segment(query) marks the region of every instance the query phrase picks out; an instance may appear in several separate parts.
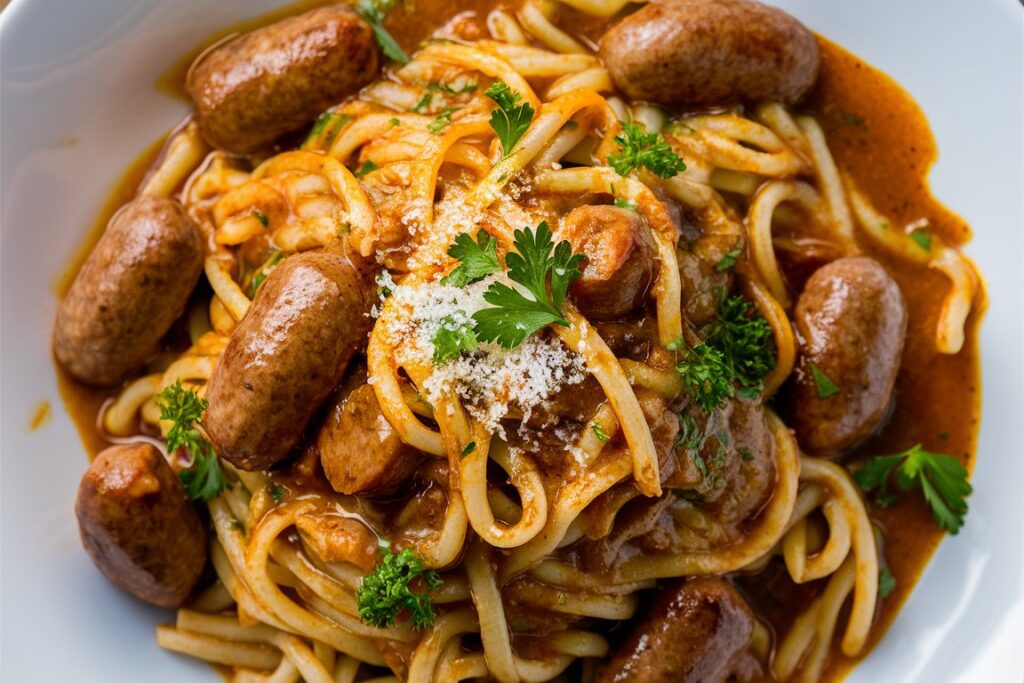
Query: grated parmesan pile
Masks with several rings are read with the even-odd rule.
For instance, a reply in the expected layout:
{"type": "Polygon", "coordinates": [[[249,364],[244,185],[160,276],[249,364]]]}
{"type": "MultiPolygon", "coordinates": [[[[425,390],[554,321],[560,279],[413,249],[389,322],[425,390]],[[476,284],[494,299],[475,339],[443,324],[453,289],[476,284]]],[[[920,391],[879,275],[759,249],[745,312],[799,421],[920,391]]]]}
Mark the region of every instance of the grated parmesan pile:
{"type": "MultiPolygon", "coordinates": [[[[504,438],[501,420],[511,413],[521,415],[524,422],[532,411],[565,386],[582,383],[587,373],[582,356],[573,352],[556,337],[546,338],[533,334],[516,348],[509,350],[495,344],[480,344],[474,352],[437,366],[421,388],[425,399],[436,409],[442,396],[456,394],[473,417],[493,432],[504,438]]],[[[395,349],[399,364],[432,365],[434,350],[433,338],[443,325],[455,329],[463,325],[472,325],[472,314],[488,305],[482,297],[491,283],[504,278],[504,274],[491,276],[462,289],[433,282],[408,286],[396,285],[386,275],[378,284],[392,292],[388,303],[396,314],[389,316],[385,334],[395,349]]]]}

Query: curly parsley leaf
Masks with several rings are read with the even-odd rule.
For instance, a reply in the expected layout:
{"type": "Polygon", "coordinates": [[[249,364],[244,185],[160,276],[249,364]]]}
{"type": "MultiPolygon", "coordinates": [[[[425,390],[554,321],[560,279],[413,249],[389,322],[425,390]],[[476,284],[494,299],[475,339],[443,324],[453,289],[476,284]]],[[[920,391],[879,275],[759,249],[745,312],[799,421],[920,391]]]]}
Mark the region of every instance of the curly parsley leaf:
{"type": "Polygon", "coordinates": [[[864,492],[874,493],[874,502],[881,507],[891,505],[897,497],[889,491],[889,481],[894,472],[897,485],[905,492],[920,489],[933,514],[934,519],[939,526],[955,535],[963,524],[968,507],[966,499],[973,490],[967,479],[967,471],[954,456],[925,451],[920,443],[899,454],[872,457],[860,470],[854,473],[854,479],[864,492]]]}
{"type": "Polygon", "coordinates": [[[608,155],[608,162],[619,175],[625,176],[635,169],[646,168],[660,178],[671,178],[686,169],[685,163],[673,150],[662,134],[656,133],[648,133],[644,125],[634,122],[623,122],[623,132],[613,139],[619,146],[620,152],[608,155]]]}
{"type": "Polygon", "coordinates": [[[719,407],[729,398],[737,394],[752,399],[761,393],[764,378],[775,366],[774,337],[770,326],[751,303],[739,295],[720,298],[718,319],[710,325],[706,340],[688,349],[681,338],[668,345],[669,351],[686,349],[686,353],[676,368],[688,393],[706,413],[719,407]]]}
{"type": "Polygon", "coordinates": [[[357,13],[371,25],[377,42],[385,56],[394,61],[404,64],[409,63],[410,59],[395,39],[385,28],[383,24],[386,13],[393,7],[397,0],[359,0],[356,6],[357,13]]]}
{"type": "Polygon", "coordinates": [[[464,352],[471,352],[476,348],[478,341],[472,325],[469,321],[458,321],[449,315],[441,319],[439,328],[435,334],[432,341],[434,346],[433,360],[435,364],[441,364],[459,357],[464,352]]]}
{"type": "Polygon", "coordinates": [[[569,325],[562,315],[561,309],[570,283],[581,276],[580,265],[584,255],[574,254],[567,240],[553,246],[552,234],[546,222],[541,222],[535,231],[528,229],[515,231],[514,246],[518,253],[510,252],[506,258],[509,278],[526,289],[526,294],[501,282],[492,283],[482,298],[495,307],[482,309],[473,314],[478,339],[487,342],[493,341],[507,348],[514,348],[536,331],[550,324],[569,325]]]}
{"type": "Polygon", "coordinates": [[[441,280],[441,284],[450,285],[456,287],[464,287],[502,269],[496,254],[497,240],[481,229],[477,234],[475,243],[471,234],[462,233],[457,237],[454,243],[448,250],[447,254],[451,257],[460,260],[459,264],[441,280]]]}
{"type": "Polygon", "coordinates": [[[734,392],[731,374],[725,358],[722,352],[706,343],[701,342],[689,349],[680,362],[675,367],[680,376],[685,390],[705,412],[710,412],[724,403],[734,392]]]}
{"type": "Polygon", "coordinates": [[[497,104],[498,108],[492,111],[489,124],[498,136],[502,146],[503,154],[506,158],[529,127],[535,112],[530,104],[522,101],[522,96],[517,92],[513,92],[505,82],[496,81],[486,90],[485,95],[497,104]]]}
{"type": "Polygon", "coordinates": [[[423,630],[432,624],[435,618],[434,608],[428,593],[414,592],[409,585],[419,578],[429,591],[439,587],[444,582],[436,572],[424,569],[421,558],[408,548],[396,555],[387,547],[383,547],[381,560],[371,572],[364,577],[356,594],[359,616],[364,622],[377,627],[388,627],[394,625],[401,609],[407,612],[414,629],[423,630]]]}
{"type": "Polygon", "coordinates": [[[208,501],[217,496],[226,485],[225,477],[213,448],[196,428],[208,404],[193,389],[186,390],[178,379],[175,384],[167,387],[156,396],[157,404],[161,409],[160,419],[172,421],[172,425],[167,435],[167,448],[171,452],[184,447],[193,460],[190,468],[179,473],[187,494],[191,499],[208,501]]]}

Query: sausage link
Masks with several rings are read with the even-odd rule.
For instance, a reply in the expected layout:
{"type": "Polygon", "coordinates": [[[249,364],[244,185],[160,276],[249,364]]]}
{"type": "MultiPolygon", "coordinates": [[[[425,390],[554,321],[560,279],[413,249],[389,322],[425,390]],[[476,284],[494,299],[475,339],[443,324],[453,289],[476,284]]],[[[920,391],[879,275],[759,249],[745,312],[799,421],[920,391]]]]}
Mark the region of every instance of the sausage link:
{"type": "Polygon", "coordinates": [[[330,406],[325,419],[316,436],[316,445],[324,472],[333,489],[339,493],[384,496],[394,494],[425,458],[423,453],[404,443],[384,415],[373,387],[367,384],[365,371],[359,371],[351,376],[330,406]]]}
{"type": "Polygon", "coordinates": [[[117,383],[139,368],[157,352],[160,341],[183,311],[201,273],[204,253],[201,235],[175,200],[140,195],[127,204],[114,218],[81,269],[58,309],[54,333],[54,353],[61,365],[74,377],[89,384],[106,385],[117,383]]]}
{"type": "Polygon", "coordinates": [[[188,597],[203,571],[207,555],[207,532],[194,507],[187,499],[181,483],[160,452],[150,444],[135,443],[111,447],[101,452],[91,464],[81,480],[75,507],[82,543],[97,567],[112,583],[143,601],[161,607],[178,607],[188,597]]]}
{"type": "Polygon", "coordinates": [[[670,585],[662,590],[646,618],[636,626],[630,636],[602,669],[597,678],[598,683],[660,683],[668,680],[683,683],[724,683],[732,672],[737,658],[745,652],[753,632],[754,618],[749,606],[733,587],[723,579],[715,577],[703,577],[670,585]]]}
{"type": "Polygon", "coordinates": [[[794,18],[780,10],[752,0],[660,0],[647,5],[609,30],[600,40],[600,53],[617,87],[630,98],[668,105],[725,105],[765,99],[791,104],[798,101],[816,80],[820,65],[820,50],[814,35],[794,18]]]}
{"type": "Polygon", "coordinates": [[[800,344],[799,360],[785,395],[785,407],[800,444],[806,450],[817,455],[836,455],[853,447],[877,429],[889,408],[906,336],[907,312],[903,297],[897,284],[878,262],[866,257],[852,257],[837,260],[817,270],[808,280],[796,306],[794,316],[800,344]],[[827,382],[833,383],[839,390],[830,397],[827,382]]]}
{"type": "Polygon", "coordinates": [[[249,470],[264,469],[285,458],[300,439],[306,425],[337,384],[352,357],[364,347],[371,324],[369,312],[374,297],[366,275],[342,255],[319,251],[289,257],[268,276],[246,316],[240,321],[209,382],[206,397],[209,403],[204,423],[218,454],[238,467],[249,470]]]}
{"type": "Polygon", "coordinates": [[[574,209],[564,217],[559,230],[560,239],[568,239],[575,252],[584,254],[586,259],[581,277],[570,285],[570,293],[583,314],[593,320],[612,320],[625,317],[641,306],[656,277],[655,244],[644,219],[635,211],[606,205],[586,205],[574,209]]]}
{"type": "Polygon", "coordinates": [[[208,52],[192,67],[187,80],[187,87],[196,105],[200,129],[207,142],[216,148],[235,153],[248,153],[267,146],[283,134],[301,128],[330,106],[353,94],[376,77],[380,63],[380,55],[371,26],[345,4],[315,9],[245,34],[208,52]]]}

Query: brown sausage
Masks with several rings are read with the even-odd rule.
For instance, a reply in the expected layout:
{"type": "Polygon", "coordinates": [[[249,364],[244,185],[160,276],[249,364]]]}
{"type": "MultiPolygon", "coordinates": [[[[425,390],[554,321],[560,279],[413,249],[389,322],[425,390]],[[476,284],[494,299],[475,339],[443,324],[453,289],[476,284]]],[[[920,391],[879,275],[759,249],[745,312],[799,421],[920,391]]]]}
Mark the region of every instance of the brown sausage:
{"type": "Polygon", "coordinates": [[[346,5],[334,5],[309,11],[248,33],[214,49],[194,64],[188,76],[187,87],[196,105],[200,129],[207,142],[216,148],[235,153],[248,153],[267,145],[282,135],[309,123],[321,112],[352,94],[375,78],[380,64],[380,55],[371,26],[346,5]]]}
{"type": "Polygon", "coordinates": [[[655,244],[643,218],[636,211],[605,205],[586,205],[574,209],[563,218],[559,231],[559,238],[571,242],[574,252],[585,254],[582,277],[570,285],[570,293],[583,314],[593,320],[610,320],[624,317],[641,306],[656,276],[655,244]]]}
{"type": "Polygon", "coordinates": [[[58,309],[54,333],[54,350],[57,360],[73,377],[90,384],[115,384],[139,368],[157,352],[159,342],[182,312],[203,268],[203,240],[178,203],[171,199],[140,196],[130,202],[116,215],[84,264],[58,309]]]}
{"type": "Polygon", "coordinates": [[[189,595],[204,569],[207,555],[207,532],[195,509],[186,497],[181,482],[159,451],[150,444],[135,443],[111,447],[101,452],[91,464],[80,483],[75,507],[82,543],[99,570],[114,584],[147,603],[167,608],[179,606],[189,595]]]}
{"type": "Polygon", "coordinates": [[[416,449],[404,443],[384,415],[373,387],[367,384],[365,372],[357,372],[352,375],[328,410],[326,418],[316,437],[316,444],[325,474],[334,490],[341,493],[386,496],[394,493],[415,470],[424,459],[424,455],[416,449]]]}
{"type": "Polygon", "coordinates": [[[209,381],[206,397],[209,403],[204,424],[219,455],[238,467],[249,470],[264,469],[285,458],[301,438],[304,427],[341,378],[351,358],[365,346],[372,319],[368,315],[374,297],[368,276],[340,254],[320,252],[290,256],[267,277],[249,311],[237,326],[209,381]]]}
{"type": "Polygon", "coordinates": [[[907,310],[899,287],[879,263],[867,257],[852,257],[837,260],[817,270],[808,280],[796,306],[794,315],[800,346],[799,360],[785,396],[789,422],[796,432],[799,443],[806,450],[818,455],[835,455],[851,448],[875,431],[889,408],[906,336],[907,310]],[[813,372],[814,367],[839,388],[835,395],[823,398],[813,372]]]}
{"type": "Polygon", "coordinates": [[[715,577],[703,577],[669,585],[661,591],[645,619],[636,626],[630,636],[602,669],[597,678],[598,683],[660,683],[666,681],[681,683],[724,683],[732,672],[735,662],[746,650],[753,632],[754,616],[745,601],[726,580],[715,577]]]}
{"type": "Polygon", "coordinates": [[[668,105],[721,105],[760,100],[774,100],[789,104],[797,102],[816,80],[820,64],[820,50],[814,35],[795,19],[781,10],[750,0],[660,0],[647,5],[609,30],[600,40],[600,53],[617,87],[630,98],[668,105]]]}

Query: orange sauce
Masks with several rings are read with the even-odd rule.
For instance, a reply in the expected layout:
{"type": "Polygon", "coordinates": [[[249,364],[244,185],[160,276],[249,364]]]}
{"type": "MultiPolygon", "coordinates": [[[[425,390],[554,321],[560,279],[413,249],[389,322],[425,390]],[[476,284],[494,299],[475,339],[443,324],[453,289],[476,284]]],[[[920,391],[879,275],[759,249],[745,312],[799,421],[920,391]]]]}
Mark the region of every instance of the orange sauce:
{"type": "Polygon", "coordinates": [[[29,421],[29,431],[32,432],[36,431],[50,422],[52,418],[52,412],[50,402],[46,400],[39,401],[34,409],[29,421]]]}
{"type": "MultiPolygon", "coordinates": [[[[821,39],[823,63],[819,82],[803,108],[818,117],[838,166],[849,172],[877,209],[897,227],[927,217],[930,231],[952,244],[962,245],[970,239],[970,227],[931,196],[926,176],[938,152],[926,118],[911,97],[893,80],[827,39],[821,39]]],[[[897,453],[920,441],[927,449],[953,454],[971,469],[980,417],[980,387],[978,329],[985,306],[985,292],[979,292],[967,325],[964,349],[954,356],[937,353],[933,341],[938,311],[949,282],[939,273],[903,263],[869,250],[897,280],[907,300],[909,312],[908,340],[897,384],[895,410],[886,427],[859,450],[861,455],[897,453]]],[[[884,534],[884,559],[898,583],[895,591],[881,603],[867,651],[883,637],[943,536],[920,495],[906,495],[889,509],[870,508],[869,513],[884,534]]],[[[464,11],[480,17],[503,3],[496,0],[418,0],[414,13],[398,6],[388,17],[386,26],[409,53],[436,29],[464,11]]],[[[63,294],[115,209],[133,196],[145,172],[159,154],[165,135],[143,152],[118,181],[77,255],[54,287],[63,294]]],[[[208,37],[160,77],[155,86],[162,92],[187,99],[184,83],[189,64],[209,46],[233,34],[249,30],[328,2],[324,0],[299,0],[269,14],[234,25],[208,37]]],[[[108,445],[96,431],[96,417],[102,403],[116,392],[108,389],[93,389],[77,384],[58,369],[61,396],[91,457],[108,445]]],[[[813,594],[813,590],[793,593],[798,601],[772,607],[752,594],[755,609],[780,631],[813,594]]],[[[577,34],[591,41],[601,34],[603,23],[565,9],[577,34]]],[[[836,646],[824,680],[840,681],[860,659],[843,656],[836,646]]]]}

